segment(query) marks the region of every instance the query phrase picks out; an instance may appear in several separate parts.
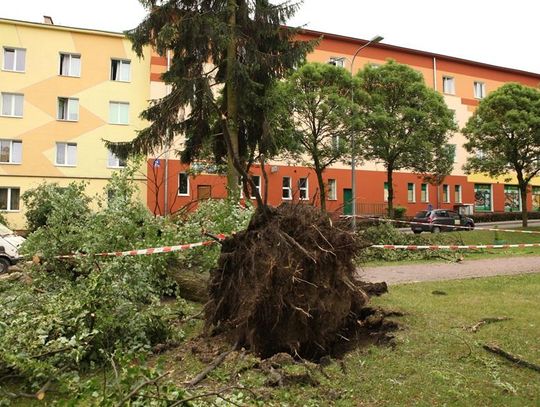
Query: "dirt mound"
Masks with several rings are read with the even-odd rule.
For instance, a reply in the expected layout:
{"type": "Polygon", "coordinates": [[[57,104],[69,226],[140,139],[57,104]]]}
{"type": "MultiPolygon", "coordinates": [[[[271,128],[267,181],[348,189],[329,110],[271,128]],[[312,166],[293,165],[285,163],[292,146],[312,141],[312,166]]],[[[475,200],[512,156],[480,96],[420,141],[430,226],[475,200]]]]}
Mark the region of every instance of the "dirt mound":
{"type": "Polygon", "coordinates": [[[350,232],[333,225],[328,216],[312,206],[284,204],[278,208],[270,208],[268,212],[257,211],[250,223],[248,229],[233,236],[224,241],[217,269],[211,272],[209,287],[210,300],[205,307],[207,327],[212,333],[225,333],[232,342],[247,348],[263,357],[269,357],[281,351],[313,360],[331,353],[338,343],[351,340],[357,330],[365,330],[364,319],[369,316],[363,311],[370,297],[355,280],[355,268],[353,260],[361,245],[350,232]]]}

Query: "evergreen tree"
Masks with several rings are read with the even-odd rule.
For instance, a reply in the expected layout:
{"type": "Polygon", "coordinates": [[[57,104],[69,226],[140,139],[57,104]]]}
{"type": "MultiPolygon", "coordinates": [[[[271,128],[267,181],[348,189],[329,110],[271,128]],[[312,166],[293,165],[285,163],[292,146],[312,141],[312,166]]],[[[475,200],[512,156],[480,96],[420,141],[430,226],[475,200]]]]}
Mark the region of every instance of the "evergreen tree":
{"type": "MultiPolygon", "coordinates": [[[[282,26],[299,7],[299,3],[272,4],[266,0],[139,0],[150,12],[139,26],[127,33],[137,54],[142,57],[144,47],[150,45],[162,56],[171,51],[172,57],[170,68],[163,76],[163,81],[171,87],[171,93],[153,103],[140,116],[151,123],[130,142],[118,144],[108,143],[112,151],[121,156],[138,153],[147,154],[159,149],[167,148],[178,135],[186,136],[181,156],[185,163],[200,157],[210,148],[217,162],[227,161],[228,167],[227,173],[229,193],[237,194],[239,173],[248,182],[247,170],[257,155],[262,158],[272,153],[273,144],[267,129],[267,92],[274,82],[301,61],[313,46],[312,42],[294,41],[296,31],[282,26]]],[[[262,205],[260,197],[251,181],[252,191],[262,205]]]]}

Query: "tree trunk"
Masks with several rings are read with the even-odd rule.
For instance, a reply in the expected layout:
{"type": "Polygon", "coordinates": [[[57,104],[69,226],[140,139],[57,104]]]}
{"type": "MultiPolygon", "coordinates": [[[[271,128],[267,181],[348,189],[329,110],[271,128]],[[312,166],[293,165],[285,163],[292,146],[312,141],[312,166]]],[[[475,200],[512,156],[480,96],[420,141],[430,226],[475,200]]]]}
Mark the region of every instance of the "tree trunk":
{"type": "Polygon", "coordinates": [[[179,296],[187,300],[202,303],[208,302],[208,281],[209,277],[208,273],[199,273],[178,268],[172,268],[171,266],[167,273],[177,284],[179,288],[178,292],[179,296]]]}
{"type": "Polygon", "coordinates": [[[235,84],[235,74],[237,54],[236,27],[236,15],[237,5],[236,0],[228,0],[228,15],[229,35],[227,53],[226,87],[227,105],[227,125],[231,144],[228,152],[227,171],[227,179],[228,193],[238,201],[240,196],[239,189],[239,174],[234,165],[234,156],[239,157],[238,126],[238,103],[235,84]]]}
{"type": "Polygon", "coordinates": [[[388,193],[388,214],[389,218],[393,219],[394,217],[394,210],[393,201],[394,197],[393,182],[393,167],[388,165],[387,169],[387,173],[388,193]]]}
{"type": "Polygon", "coordinates": [[[315,170],[317,178],[319,188],[320,192],[320,207],[322,211],[326,212],[326,193],[325,186],[322,174],[323,170],[317,167],[315,170]]]}
{"type": "Polygon", "coordinates": [[[528,220],[527,199],[527,189],[528,185],[523,180],[519,182],[519,186],[520,190],[522,207],[522,226],[527,228],[528,224],[528,220]]]}

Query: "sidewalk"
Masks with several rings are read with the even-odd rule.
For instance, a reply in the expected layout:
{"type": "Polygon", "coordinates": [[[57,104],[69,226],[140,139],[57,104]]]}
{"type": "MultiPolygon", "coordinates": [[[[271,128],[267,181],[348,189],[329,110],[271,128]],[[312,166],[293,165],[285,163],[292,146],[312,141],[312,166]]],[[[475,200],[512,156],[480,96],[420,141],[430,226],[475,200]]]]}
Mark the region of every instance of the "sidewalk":
{"type": "Polygon", "coordinates": [[[432,281],[447,280],[504,275],[513,275],[531,273],[540,273],[540,256],[522,256],[518,257],[513,257],[492,259],[467,260],[457,263],[428,263],[358,268],[359,279],[370,282],[379,282],[384,281],[390,284],[409,283],[425,281],[432,281]]]}

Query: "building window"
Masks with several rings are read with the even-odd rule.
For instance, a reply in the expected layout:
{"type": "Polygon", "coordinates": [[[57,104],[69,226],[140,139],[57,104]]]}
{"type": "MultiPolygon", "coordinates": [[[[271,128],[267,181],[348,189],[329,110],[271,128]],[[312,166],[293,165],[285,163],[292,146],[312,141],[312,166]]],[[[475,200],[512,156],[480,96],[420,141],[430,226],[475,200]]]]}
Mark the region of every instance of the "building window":
{"type": "MultiPolygon", "coordinates": [[[[256,175],[250,175],[251,178],[256,187],[258,193],[261,195],[261,188],[260,190],[261,185],[261,181],[260,176],[256,175]]],[[[256,199],[255,195],[252,190],[251,187],[252,186],[249,186],[250,194],[250,198],[252,199],[256,199]]]]}
{"type": "Polygon", "coordinates": [[[18,117],[22,117],[23,115],[24,96],[22,94],[8,93],[2,93],[2,116],[18,117]]]}
{"type": "Polygon", "coordinates": [[[455,185],[454,191],[455,197],[455,202],[458,203],[462,203],[462,189],[461,185],[455,185]]]}
{"type": "Polygon", "coordinates": [[[0,210],[7,211],[18,211],[20,208],[20,189],[11,187],[0,187],[0,210]]]}
{"type": "Polygon", "coordinates": [[[181,196],[189,196],[189,177],[188,173],[182,172],[178,174],[178,195],[181,196]]]}
{"type": "Polygon", "coordinates": [[[486,94],[485,87],[485,83],[476,81],[474,83],[474,97],[478,99],[482,99],[484,98],[486,94]]]}
{"type": "Polygon", "coordinates": [[[481,212],[488,212],[492,211],[492,192],[490,184],[474,184],[475,197],[475,201],[474,210],[481,212]]]}
{"type": "Polygon", "coordinates": [[[340,149],[340,139],[339,135],[333,135],[332,138],[332,148],[337,151],[338,150],[340,149]]]}
{"type": "Polygon", "coordinates": [[[120,158],[113,153],[109,149],[108,154],[108,167],[111,168],[122,168],[126,167],[126,162],[125,160],[120,158]]]}
{"type": "Polygon", "coordinates": [[[384,202],[388,202],[389,194],[389,186],[388,182],[384,182],[384,186],[383,199],[384,202]]]}
{"type": "Polygon", "coordinates": [[[424,183],[422,184],[421,185],[421,202],[429,202],[429,196],[428,185],[424,183]]]}
{"type": "Polygon", "coordinates": [[[485,152],[481,149],[477,149],[476,152],[476,158],[480,159],[484,159],[485,157],[485,152]]]}
{"type": "Polygon", "coordinates": [[[0,140],[0,163],[19,164],[22,162],[22,142],[13,140],[0,140]]]}
{"type": "Polygon", "coordinates": [[[129,123],[129,103],[121,102],[109,102],[109,123],[114,124],[124,124],[124,125],[129,123]]]}
{"type": "Polygon", "coordinates": [[[453,158],[453,162],[456,163],[457,161],[457,145],[455,144],[449,144],[449,148],[452,156],[453,158]]]}
{"type": "Polygon", "coordinates": [[[445,184],[443,184],[443,201],[444,203],[448,203],[450,202],[450,198],[449,185],[445,184]]]}
{"type": "Polygon", "coordinates": [[[63,166],[76,166],[77,156],[77,143],[67,143],[61,142],[56,144],[56,165],[63,166]]]}
{"type": "Polygon", "coordinates": [[[59,74],[62,76],[80,77],[81,67],[81,56],[76,54],[60,53],[60,67],[59,74]]]}
{"type": "Polygon", "coordinates": [[[285,200],[291,200],[292,198],[291,178],[289,177],[283,177],[282,180],[282,199],[285,200]]]}
{"type": "Polygon", "coordinates": [[[540,211],[540,186],[533,186],[532,189],[532,207],[533,211],[540,211]]]}
{"type": "Polygon", "coordinates": [[[443,93],[448,94],[454,95],[455,93],[455,82],[453,77],[443,76],[443,93]]]}
{"type": "Polygon", "coordinates": [[[131,80],[131,66],[129,60],[123,60],[111,59],[111,80],[115,81],[128,82],[131,80]]]}
{"type": "Polygon", "coordinates": [[[329,60],[328,64],[343,68],[344,66],[345,58],[343,57],[331,57],[329,60]]]}
{"type": "Polygon", "coordinates": [[[328,179],[327,187],[328,191],[328,195],[327,199],[330,200],[337,200],[337,184],[335,179],[328,179]]]}
{"type": "Polygon", "coordinates": [[[521,205],[520,192],[518,186],[512,185],[504,185],[504,195],[505,199],[504,204],[504,212],[516,212],[521,211],[521,205]]]}
{"type": "Polygon", "coordinates": [[[408,183],[407,188],[407,194],[408,192],[407,198],[409,203],[412,203],[416,202],[415,191],[415,187],[414,183],[408,183]]]}
{"type": "Polygon", "coordinates": [[[57,119],[63,121],[79,121],[79,100],[74,98],[70,98],[58,97],[58,114],[57,119]]]}
{"type": "Polygon", "coordinates": [[[309,189],[308,178],[300,178],[298,182],[299,194],[300,201],[301,200],[305,200],[309,199],[309,189]]]}
{"type": "Polygon", "coordinates": [[[16,48],[4,47],[3,60],[3,69],[7,71],[21,72],[25,72],[25,64],[26,50],[24,49],[16,48]]]}

